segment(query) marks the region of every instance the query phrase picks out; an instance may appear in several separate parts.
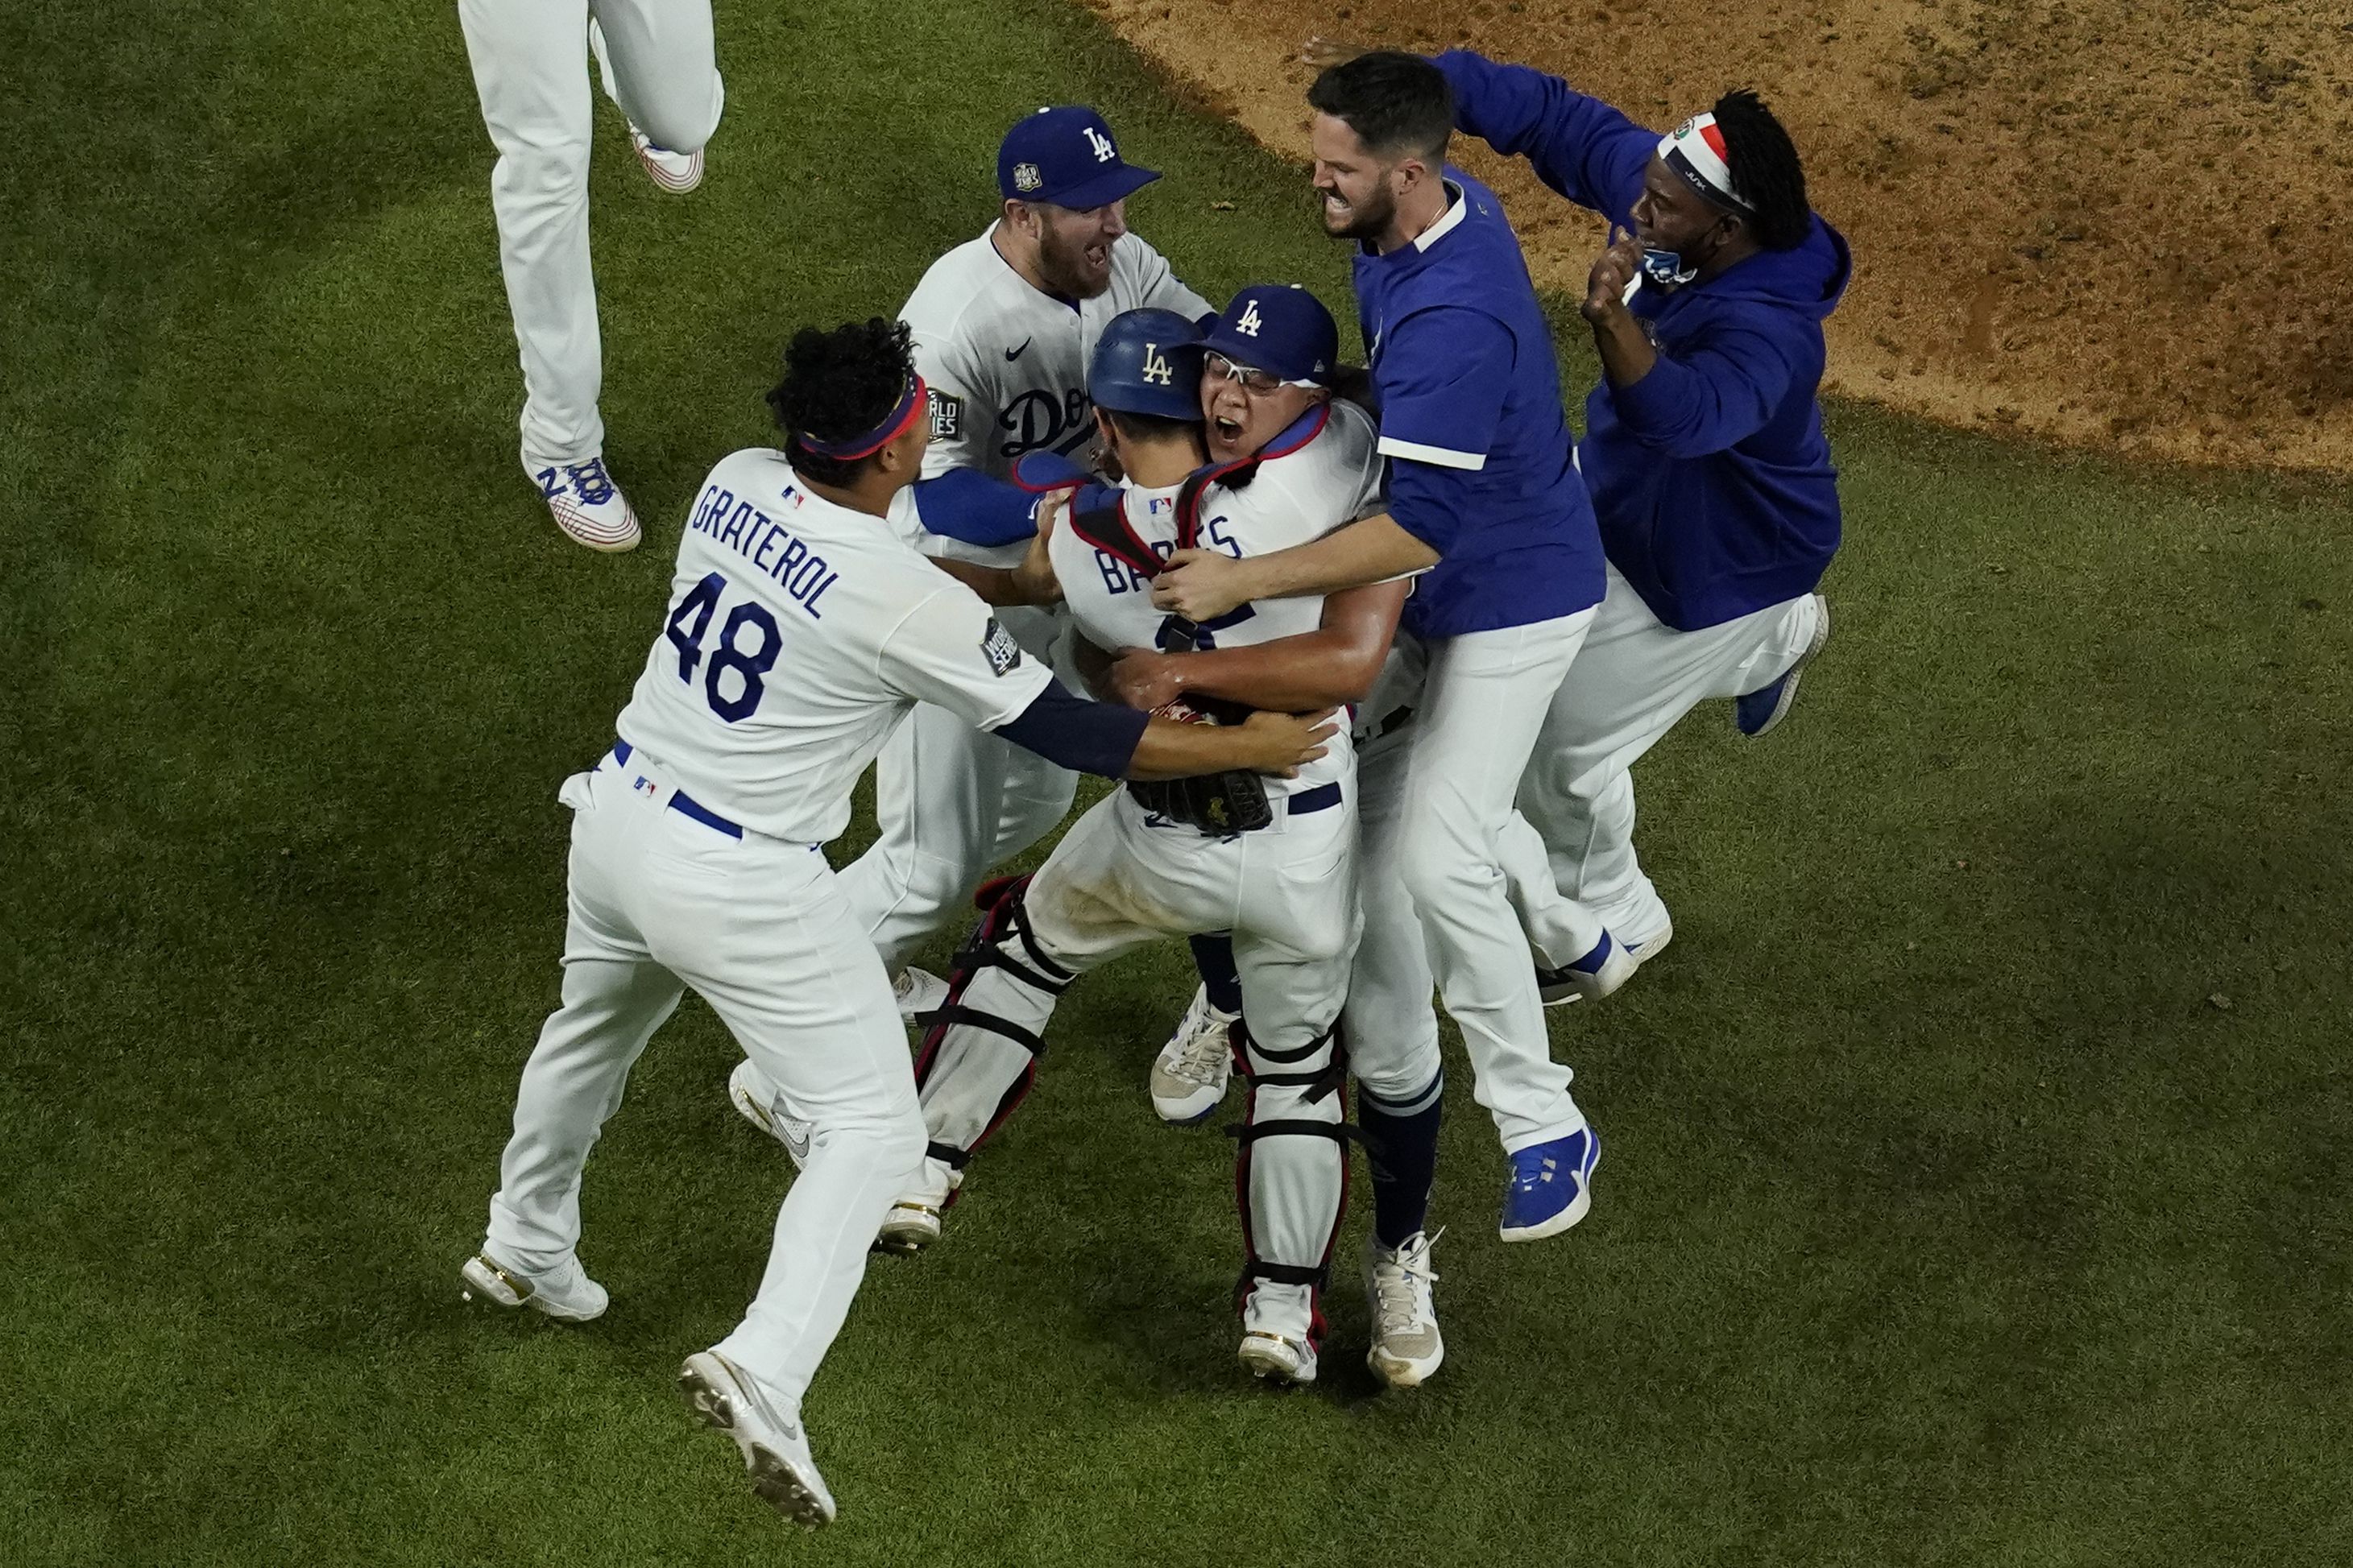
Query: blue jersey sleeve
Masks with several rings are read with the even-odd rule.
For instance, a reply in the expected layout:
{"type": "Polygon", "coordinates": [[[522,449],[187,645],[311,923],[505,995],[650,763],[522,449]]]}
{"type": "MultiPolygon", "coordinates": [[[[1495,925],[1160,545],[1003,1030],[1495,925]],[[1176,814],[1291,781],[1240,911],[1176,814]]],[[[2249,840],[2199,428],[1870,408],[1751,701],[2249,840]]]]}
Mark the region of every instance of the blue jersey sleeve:
{"type": "Polygon", "coordinates": [[[1380,404],[1379,450],[1383,455],[1472,471],[1482,468],[1494,442],[1514,365],[1515,346],[1504,325],[1482,310],[1443,306],[1417,312],[1398,322],[1382,346],[1374,371],[1380,404]]]}
{"type": "Polygon", "coordinates": [[[1005,546],[1031,537],[1036,533],[1035,510],[1039,493],[966,468],[957,468],[928,479],[918,480],[912,488],[920,518],[927,532],[978,546],[1005,546]]]}
{"type": "Polygon", "coordinates": [[[1711,332],[1703,343],[1674,358],[1662,353],[1640,381],[1609,390],[1621,426],[1645,447],[1675,458],[1695,458],[1726,450],[1765,426],[1789,389],[1794,371],[1787,350],[1767,333],[1736,330],[1711,332]]]}
{"type": "Polygon", "coordinates": [[[1455,50],[1435,57],[1455,96],[1457,126],[1508,156],[1525,155],[1537,176],[1558,194],[1616,222],[1630,223],[1630,207],[1641,193],[1644,172],[1660,138],[1609,104],[1574,90],[1562,79],[1525,67],[1496,64],[1472,51],[1455,50]]]}
{"type": "Polygon", "coordinates": [[[1375,372],[1381,405],[1378,452],[1390,458],[1389,515],[1402,527],[1444,555],[1466,511],[1472,477],[1484,468],[1496,438],[1514,365],[1514,345],[1504,325],[1483,312],[1455,306],[1419,311],[1398,323],[1381,350],[1375,372]]]}

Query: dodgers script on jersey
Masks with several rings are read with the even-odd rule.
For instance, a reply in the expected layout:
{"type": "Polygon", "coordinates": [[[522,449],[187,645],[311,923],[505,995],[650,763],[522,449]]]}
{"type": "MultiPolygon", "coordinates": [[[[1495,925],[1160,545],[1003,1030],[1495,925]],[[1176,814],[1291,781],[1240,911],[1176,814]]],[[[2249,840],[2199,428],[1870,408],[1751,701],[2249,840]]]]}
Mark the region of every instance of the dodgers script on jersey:
{"type": "Polygon", "coordinates": [[[1212,310],[1208,303],[1177,279],[1165,258],[1134,234],[1124,234],[1112,247],[1111,282],[1104,294],[1078,303],[1043,292],[1025,280],[996,250],[994,224],[984,235],[944,254],[927,270],[902,311],[912,331],[916,365],[929,385],[933,436],[923,469],[925,479],[962,467],[1005,478],[1018,458],[1040,449],[1060,451],[1084,464],[1092,458],[1093,425],[1086,388],[1086,368],[1103,326],[1125,310],[1147,306],[1173,310],[1194,321],[1212,310]]]}
{"type": "Polygon", "coordinates": [[[1015,719],[1047,688],[1051,672],[1023,652],[977,596],[932,564],[883,520],[832,504],[805,488],[781,452],[758,447],[733,454],[711,471],[681,536],[667,619],[617,725],[620,737],[661,764],[701,804],[746,828],[792,842],[825,843],[849,824],[852,786],[903,715],[918,700],[935,703],[984,731],[1015,719]]]}
{"type": "MultiPolygon", "coordinates": [[[[1377,433],[1371,418],[1354,404],[1334,401],[1313,411],[1262,448],[1254,479],[1239,489],[1213,484],[1200,499],[1199,546],[1236,556],[1261,555],[1304,543],[1380,510],[1381,459],[1376,451],[1377,433]]],[[[1152,606],[1150,582],[1125,563],[1063,526],[1055,529],[1048,547],[1066,603],[1082,636],[1107,651],[1155,647],[1166,615],[1152,606]]],[[[1212,646],[1253,646],[1318,629],[1324,605],[1320,595],[1254,601],[1200,628],[1212,646]]],[[[1164,559],[1176,548],[1178,487],[1128,487],[1122,497],[1126,520],[1143,542],[1164,559]]],[[[1281,797],[1345,777],[1353,771],[1353,751],[1335,735],[1324,757],[1303,766],[1294,779],[1265,779],[1269,797],[1281,797]]]]}

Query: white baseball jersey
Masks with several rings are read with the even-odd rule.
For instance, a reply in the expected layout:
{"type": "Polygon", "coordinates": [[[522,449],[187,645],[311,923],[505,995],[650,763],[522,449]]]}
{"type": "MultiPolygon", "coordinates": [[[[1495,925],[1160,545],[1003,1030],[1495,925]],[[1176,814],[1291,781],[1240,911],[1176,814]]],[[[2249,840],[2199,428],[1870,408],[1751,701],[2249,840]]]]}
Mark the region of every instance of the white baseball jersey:
{"type": "MultiPolygon", "coordinates": [[[[1199,548],[1223,550],[1237,558],[1265,554],[1307,542],[1380,509],[1381,464],[1373,420],[1357,405],[1335,400],[1314,412],[1262,450],[1254,479],[1240,489],[1213,483],[1200,498],[1199,548]]],[[[1107,651],[1155,647],[1166,614],[1152,606],[1150,581],[1115,555],[1089,542],[1066,525],[1055,528],[1049,552],[1069,608],[1082,636],[1107,651]]],[[[1200,628],[1218,646],[1253,646],[1318,629],[1324,606],[1321,595],[1257,600],[1200,628]]],[[[1141,541],[1164,559],[1176,548],[1178,487],[1128,487],[1124,496],[1125,518],[1141,541]]],[[[1353,768],[1353,753],[1345,734],[1334,737],[1324,757],[1304,766],[1294,780],[1267,780],[1270,797],[1282,796],[1348,776],[1353,768]]]]}
{"type": "Polygon", "coordinates": [[[825,843],[849,824],[852,784],[917,700],[937,703],[979,729],[993,730],[1025,710],[1051,679],[1042,662],[1028,658],[979,598],[913,550],[885,520],[836,506],[805,488],[781,452],[759,447],[733,453],[711,471],[681,536],[669,616],[617,725],[621,737],[661,763],[699,804],[746,828],[793,842],[825,843]]]}
{"type": "Polygon", "coordinates": [[[1137,307],[1165,308],[1196,321],[1213,308],[1176,278],[1167,261],[1141,237],[1126,233],[1113,245],[1110,285],[1102,296],[1075,303],[1043,292],[1024,279],[997,251],[990,230],[944,254],[927,270],[901,313],[912,329],[916,365],[929,385],[932,439],[923,472],[929,479],[955,468],[971,468],[1002,479],[1019,457],[1039,449],[1057,450],[1085,465],[1093,457],[1093,424],[1086,387],[1086,371],[1101,331],[1113,318],[1137,307]]]}

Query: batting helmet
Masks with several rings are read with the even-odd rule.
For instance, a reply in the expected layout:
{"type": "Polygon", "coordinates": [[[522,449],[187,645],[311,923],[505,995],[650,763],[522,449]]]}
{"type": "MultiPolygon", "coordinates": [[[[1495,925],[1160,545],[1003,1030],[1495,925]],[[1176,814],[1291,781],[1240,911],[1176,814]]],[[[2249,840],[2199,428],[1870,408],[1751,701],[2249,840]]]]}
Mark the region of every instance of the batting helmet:
{"type": "Polygon", "coordinates": [[[1202,362],[1199,330],[1183,315],[1165,309],[1145,308],[1129,310],[1113,319],[1103,330],[1089,364],[1089,395],[1096,406],[1127,413],[1197,422],[1202,419],[1199,387],[1202,362]]]}

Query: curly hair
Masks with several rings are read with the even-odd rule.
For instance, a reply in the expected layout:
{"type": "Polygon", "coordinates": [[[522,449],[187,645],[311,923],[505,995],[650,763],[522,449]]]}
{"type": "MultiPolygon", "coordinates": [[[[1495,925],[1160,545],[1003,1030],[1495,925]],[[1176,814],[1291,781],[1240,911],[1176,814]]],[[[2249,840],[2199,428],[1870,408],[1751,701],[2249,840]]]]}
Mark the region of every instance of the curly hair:
{"type": "Polygon", "coordinates": [[[1738,195],[1755,209],[1751,226],[1759,242],[1767,249],[1787,250],[1801,245],[1810,230],[1812,219],[1799,155],[1786,130],[1757,94],[1746,89],[1725,92],[1713,105],[1716,124],[1724,136],[1728,163],[1738,195]]]}
{"type": "Polygon", "coordinates": [[[904,323],[876,317],[826,331],[807,327],[796,334],[784,351],[784,377],[765,396],[797,469],[814,482],[839,486],[854,482],[874,460],[871,457],[851,460],[828,458],[810,450],[800,439],[805,435],[824,442],[842,440],[876,429],[904,395],[913,374],[910,328],[904,323]]]}

